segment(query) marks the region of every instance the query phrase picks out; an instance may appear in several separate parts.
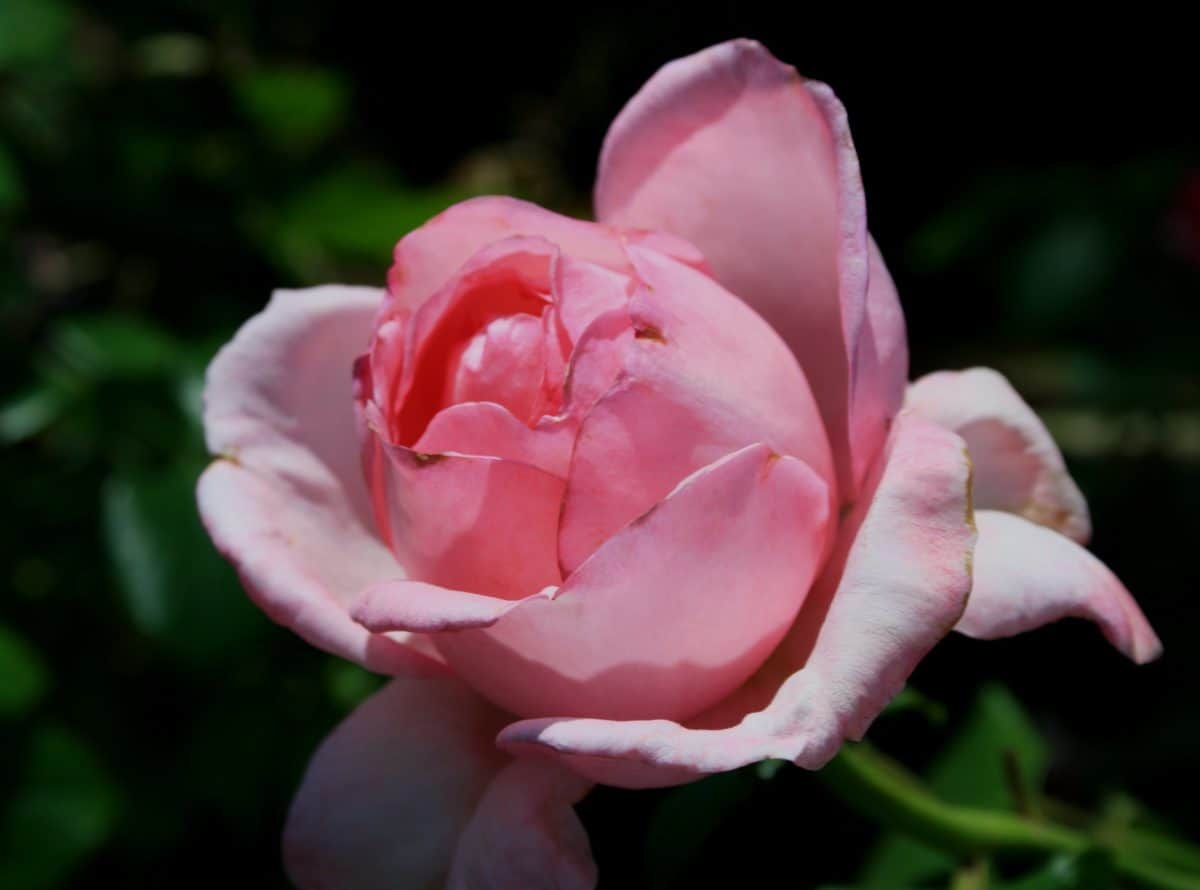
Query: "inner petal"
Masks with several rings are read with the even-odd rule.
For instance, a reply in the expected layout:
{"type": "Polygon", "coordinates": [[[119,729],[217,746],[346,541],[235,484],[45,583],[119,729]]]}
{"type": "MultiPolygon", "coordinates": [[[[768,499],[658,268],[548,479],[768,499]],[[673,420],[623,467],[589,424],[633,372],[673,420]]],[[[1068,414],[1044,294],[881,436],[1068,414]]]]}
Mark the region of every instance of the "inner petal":
{"type": "Polygon", "coordinates": [[[542,387],[546,357],[543,320],[530,314],[522,313],[495,318],[456,348],[448,364],[444,405],[466,402],[493,402],[509,409],[517,417],[527,423],[537,419],[534,413],[542,400],[542,387]]]}

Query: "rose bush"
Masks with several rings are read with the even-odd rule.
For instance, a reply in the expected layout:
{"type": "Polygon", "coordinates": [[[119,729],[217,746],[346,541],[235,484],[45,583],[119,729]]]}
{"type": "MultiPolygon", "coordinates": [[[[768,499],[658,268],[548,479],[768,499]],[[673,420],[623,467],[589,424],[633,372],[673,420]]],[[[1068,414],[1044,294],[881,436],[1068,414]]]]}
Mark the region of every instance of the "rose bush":
{"type": "Polygon", "coordinates": [[[754,42],[735,40],[665,66],[617,117],[604,144],[596,189],[597,224],[569,219],[509,198],[480,198],[455,206],[399,241],[386,290],[332,286],[278,294],[220,353],[209,370],[204,421],[215,461],[199,481],[199,508],[216,545],[236,566],[249,593],[270,616],[318,646],[394,678],[332,733],[313,758],[287,821],[284,860],[301,887],[574,887],[595,883],[587,839],[571,808],[595,781],[633,788],[678,783],[773,756],[816,769],[864,731],[931,647],[952,628],[983,639],[1017,633],[1068,615],[1094,619],[1116,647],[1138,662],[1156,657],[1160,644],[1128,592],[1082,545],[1090,532],[1086,506],[1046,428],[1000,375],[983,369],[933,374],[907,387],[907,343],[896,291],[867,229],[859,172],[843,109],[827,86],[804,80],[754,42]]]}

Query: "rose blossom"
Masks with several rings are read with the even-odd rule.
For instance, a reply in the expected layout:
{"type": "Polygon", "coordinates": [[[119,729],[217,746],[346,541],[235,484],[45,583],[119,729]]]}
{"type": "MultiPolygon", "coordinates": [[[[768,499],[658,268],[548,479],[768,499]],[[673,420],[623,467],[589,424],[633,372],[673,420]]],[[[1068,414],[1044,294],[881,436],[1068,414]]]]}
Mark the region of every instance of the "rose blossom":
{"type": "Polygon", "coordinates": [[[509,198],[479,198],[453,207],[399,241],[386,291],[334,286],[278,294],[219,354],[208,373],[205,425],[215,461],[199,482],[199,505],[208,529],[265,612],[316,645],[394,678],[332,733],[313,758],[287,821],[284,861],[301,887],[577,887],[596,881],[586,837],[571,808],[595,781],[633,788],[673,784],[774,756],[816,769],[865,730],[928,650],[952,628],[982,639],[1014,634],[1069,615],[1094,619],[1112,643],[1139,663],[1159,654],[1159,642],[1123,585],[1081,546],[1090,532],[1086,506],[1046,428],[1000,375],[987,369],[931,374],[908,387],[904,320],[882,257],[867,232],[861,182],[844,111],[828,87],[801,78],[755,43],[736,40],[664,66],[617,117],[604,144],[596,190],[597,224],[573,220],[509,198]]]}

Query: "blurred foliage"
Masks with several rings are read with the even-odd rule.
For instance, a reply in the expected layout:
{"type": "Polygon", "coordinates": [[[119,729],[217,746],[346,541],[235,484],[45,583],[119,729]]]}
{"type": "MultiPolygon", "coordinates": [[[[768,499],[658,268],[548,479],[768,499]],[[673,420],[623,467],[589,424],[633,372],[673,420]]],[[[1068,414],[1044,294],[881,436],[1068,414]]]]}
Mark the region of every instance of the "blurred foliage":
{"type": "MultiPolygon", "coordinates": [[[[1185,654],[1197,645],[1197,568],[1172,556],[1189,550],[1200,496],[1200,383],[1194,345],[1200,287],[1200,158],[1181,143],[1173,117],[1134,145],[1112,130],[1106,97],[1103,135],[1124,154],[1089,160],[1040,136],[1033,165],[1006,156],[994,109],[974,96],[986,62],[966,63],[955,115],[913,106],[906,78],[881,78],[835,41],[808,37],[783,19],[640,9],[637,29],[616,9],[557,10],[558,39],[548,44],[506,7],[470,24],[449,8],[439,29],[416,29],[406,8],[357,15],[339,5],[49,0],[0,0],[0,471],[8,505],[0,548],[6,583],[0,626],[0,888],[206,886],[222,881],[281,887],[277,840],[288,801],[310,752],[329,728],[383,680],[309,648],[259,614],[207,540],[194,510],[193,486],[206,461],[200,418],[203,367],[273,288],[339,281],[381,284],[397,237],[456,200],[485,191],[518,194],[570,212],[584,211],[599,139],[620,103],[660,61],[736,33],[751,32],[837,87],[850,105],[870,190],[873,226],[906,301],[915,372],[984,362],[1002,368],[1047,416],[1092,504],[1099,552],[1129,580],[1166,640],[1169,661],[1136,673],[1082,628],[1057,628],[1001,644],[948,639],[917,673],[928,696],[906,693],[872,732],[951,800],[1004,809],[1038,803],[1043,786],[1084,807],[1108,800],[1098,831],[1196,831],[1197,666],[1185,654]],[[1033,714],[997,687],[974,696],[981,677],[1007,682],[1033,714]],[[450,82],[445,35],[470,83],[450,82]],[[1155,824],[1120,786],[1166,817],[1155,824]],[[963,136],[975,113],[982,136],[963,136]],[[952,143],[957,161],[933,149],[952,143]]],[[[873,826],[841,805],[809,774],[771,762],[674,790],[593,793],[581,808],[607,886],[771,885],[782,869],[800,886],[945,882],[960,865],[873,826]]],[[[1103,888],[1104,861],[1090,854],[997,869],[996,888],[1103,888]]],[[[901,40],[887,68],[922,64],[901,40]]],[[[1058,119],[1066,104],[1047,101],[1044,124],[1058,119]]],[[[1003,59],[1003,91],[1022,72],[1003,59]]]]}

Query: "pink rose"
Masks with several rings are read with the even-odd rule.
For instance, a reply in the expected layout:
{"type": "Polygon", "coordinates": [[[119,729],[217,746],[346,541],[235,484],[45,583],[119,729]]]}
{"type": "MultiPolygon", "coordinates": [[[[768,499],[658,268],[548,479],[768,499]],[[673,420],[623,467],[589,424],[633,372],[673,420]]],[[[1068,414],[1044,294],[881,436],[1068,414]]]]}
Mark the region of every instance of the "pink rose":
{"type": "Polygon", "coordinates": [[[219,353],[208,374],[205,423],[215,461],[199,482],[200,511],[213,538],[265,612],[316,645],[394,678],[332,733],[313,758],[287,822],[284,860],[301,887],[589,887],[596,879],[586,837],[571,808],[596,781],[630,788],[674,784],[774,756],[819,769],[846,739],[859,739],[918,662],[951,628],[982,639],[1014,634],[1069,615],[1089,618],[1135,662],[1155,658],[1161,646],[1127,590],[1082,545],[1090,532],[1086,507],[1046,429],[1000,374],[984,369],[932,374],[907,387],[907,345],[897,294],[867,229],[857,162],[843,109],[827,86],[804,80],[752,41],[733,41],[666,65],[616,118],[604,145],[595,195],[600,223],[577,222],[508,198],[480,198],[455,206],[399,241],[387,291],[335,286],[280,293],[219,353]]]}

